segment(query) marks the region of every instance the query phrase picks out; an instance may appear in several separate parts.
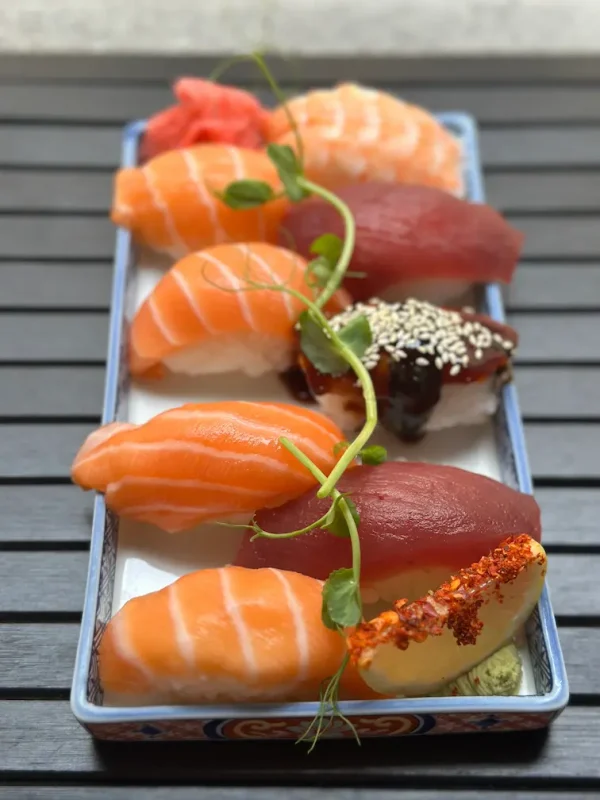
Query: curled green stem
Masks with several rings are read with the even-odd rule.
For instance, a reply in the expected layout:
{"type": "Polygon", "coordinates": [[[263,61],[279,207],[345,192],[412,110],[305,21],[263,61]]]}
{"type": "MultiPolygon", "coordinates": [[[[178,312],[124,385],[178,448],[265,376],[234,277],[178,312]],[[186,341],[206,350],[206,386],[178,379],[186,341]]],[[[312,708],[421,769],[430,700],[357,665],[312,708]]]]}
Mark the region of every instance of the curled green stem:
{"type": "Polygon", "coordinates": [[[342,218],[345,226],[343,246],[338,261],[317,301],[317,305],[320,309],[328,302],[340,285],[350,263],[355,245],[355,226],[352,214],[346,204],[335,195],[324,188],[303,177],[298,177],[298,184],[307,191],[322,198],[333,206],[338,212],[342,218]]]}

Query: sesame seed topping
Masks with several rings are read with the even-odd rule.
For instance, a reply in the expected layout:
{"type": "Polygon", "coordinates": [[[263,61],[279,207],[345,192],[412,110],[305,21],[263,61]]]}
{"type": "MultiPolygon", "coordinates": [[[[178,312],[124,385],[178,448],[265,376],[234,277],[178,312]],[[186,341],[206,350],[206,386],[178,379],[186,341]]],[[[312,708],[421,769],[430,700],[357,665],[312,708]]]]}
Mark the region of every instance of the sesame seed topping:
{"type": "Polygon", "coordinates": [[[402,303],[388,303],[373,297],[368,303],[358,302],[331,319],[329,324],[337,332],[358,316],[365,315],[371,328],[372,342],[363,355],[362,361],[369,370],[374,369],[383,353],[396,362],[406,358],[411,350],[417,355],[414,363],[419,366],[431,366],[440,371],[448,364],[450,375],[455,376],[464,368],[468,368],[472,360],[481,361],[487,349],[504,351],[505,356],[514,349],[515,344],[498,333],[494,333],[482,323],[474,320],[465,321],[460,311],[443,309],[427,302],[411,298],[402,303]]]}

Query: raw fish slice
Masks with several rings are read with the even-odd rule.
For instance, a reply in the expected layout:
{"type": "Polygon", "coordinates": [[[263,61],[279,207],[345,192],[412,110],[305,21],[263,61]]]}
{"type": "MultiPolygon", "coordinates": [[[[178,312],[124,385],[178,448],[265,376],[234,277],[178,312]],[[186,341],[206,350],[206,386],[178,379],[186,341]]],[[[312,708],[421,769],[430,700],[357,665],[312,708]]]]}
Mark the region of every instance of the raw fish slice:
{"type": "Polygon", "coordinates": [[[204,522],[250,514],[264,505],[277,505],[300,494],[316,483],[308,470],[279,443],[279,437],[287,436],[327,475],[339,458],[333,454],[334,446],[343,436],[332,422],[314,411],[284,404],[232,401],[206,404],[188,404],[167,411],[138,426],[110,428],[108,436],[94,432],[75,458],[71,472],[74,482],[83,488],[105,493],[106,505],[120,515],[156,525],[170,532],[177,532],[204,522]]]}
{"type": "MultiPolygon", "coordinates": [[[[446,310],[410,297],[404,304],[374,300],[368,304],[357,303],[329,320],[331,325],[338,332],[358,316],[367,317],[373,340],[361,359],[371,376],[377,399],[380,424],[404,441],[417,441],[429,431],[462,425],[480,424],[497,410],[499,387],[511,378],[511,356],[519,340],[515,330],[482,314],[446,310]]],[[[301,352],[298,362],[305,375],[308,387],[324,411],[345,431],[352,431],[363,424],[365,416],[364,396],[351,370],[335,375],[321,374],[301,352]]]]}
{"type": "MultiPolygon", "coordinates": [[[[293,328],[305,306],[300,300],[287,293],[268,289],[247,291],[251,282],[269,285],[284,285],[312,299],[313,293],[306,281],[306,261],[289,250],[262,243],[220,245],[187,256],[166,273],[136,313],[130,329],[130,369],[134,376],[162,377],[165,366],[175,372],[197,375],[241,370],[254,377],[269,370],[286,370],[293,361],[295,337],[293,328]]],[[[330,311],[340,311],[351,299],[340,290],[328,305],[330,311]]]]}
{"type": "MultiPolygon", "coordinates": [[[[436,186],[452,193],[462,193],[462,171],[460,145],[442,125],[425,111],[385,93],[350,83],[343,83],[330,90],[313,91],[290,100],[286,105],[294,119],[303,145],[305,174],[311,179],[329,188],[337,188],[343,184],[376,180],[394,183],[406,183],[436,186]]],[[[268,126],[269,141],[296,147],[296,140],[283,105],[272,113],[268,126]]]]}
{"type": "Polygon", "coordinates": [[[143,158],[147,159],[169,150],[207,142],[229,144],[254,149],[261,147],[264,141],[264,131],[269,115],[254,95],[241,89],[191,77],[177,79],[173,87],[178,104],[158,112],[149,119],[144,135],[142,149],[143,158]]]}
{"type": "Polygon", "coordinates": [[[411,603],[403,599],[395,602],[393,610],[386,611],[370,622],[360,624],[347,640],[352,660],[358,667],[363,678],[376,691],[392,695],[423,696],[436,691],[469,670],[509,641],[526,621],[538,601],[543,589],[547,567],[546,555],[541,545],[526,535],[508,538],[489,554],[452,577],[435,591],[411,603]]]}
{"type": "MultiPolygon", "coordinates": [[[[524,236],[507,223],[502,216],[488,205],[469,203],[433,187],[395,185],[377,182],[342,187],[337,193],[352,211],[356,225],[356,243],[349,271],[364,273],[364,277],[346,278],[345,285],[356,299],[365,301],[385,293],[385,299],[403,300],[410,296],[430,300],[430,293],[440,291],[439,283],[443,282],[442,290],[452,296],[461,295],[467,285],[491,282],[511,283],[521,251],[524,236]],[[420,293],[415,295],[415,283],[420,293]]],[[[311,242],[326,231],[343,237],[343,220],[332,206],[314,197],[290,208],[282,223],[281,242],[291,243],[302,256],[309,257],[311,242]]]]}
{"type": "Polygon", "coordinates": [[[121,169],[116,173],[114,198],[111,218],[114,223],[130,230],[138,243],[178,258],[191,252],[220,243],[258,241],[277,242],[279,224],[288,204],[285,198],[272,201],[256,209],[236,210],[229,208],[214,195],[233,181],[247,179],[267,182],[275,191],[280,191],[281,187],[275,168],[265,153],[233,146],[205,144],[183,149],[172,150],[148,161],[143,167],[121,169]]]}
{"type": "MultiPolygon", "coordinates": [[[[349,493],[360,514],[359,532],[361,541],[362,561],[361,574],[365,600],[375,602],[380,595],[392,600],[400,596],[414,599],[438,585],[447,575],[476,560],[494,548],[509,535],[526,533],[536,540],[541,538],[540,511],[534,498],[487,477],[451,466],[404,462],[388,462],[375,467],[360,466],[346,473],[337,484],[340,491],[349,493]]],[[[333,570],[351,566],[350,540],[337,537],[319,529],[295,538],[277,541],[259,538],[252,542],[250,534],[246,535],[234,562],[239,567],[291,569],[324,580],[333,570]]],[[[314,491],[310,491],[280,507],[260,510],[256,516],[257,523],[266,531],[280,533],[305,527],[326,513],[329,501],[317,499],[314,491]]]]}
{"type": "MultiPolygon", "coordinates": [[[[345,643],[338,634],[324,627],[321,620],[322,582],[294,573],[268,569],[250,570],[230,567],[197,571],[182,577],[164,589],[130,600],[107,625],[99,646],[99,674],[101,685],[112,701],[128,704],[295,701],[318,701],[321,682],[336,672],[345,653],[345,643]]],[[[376,696],[350,667],[343,676],[341,696],[346,699],[360,699],[376,696]]]]}

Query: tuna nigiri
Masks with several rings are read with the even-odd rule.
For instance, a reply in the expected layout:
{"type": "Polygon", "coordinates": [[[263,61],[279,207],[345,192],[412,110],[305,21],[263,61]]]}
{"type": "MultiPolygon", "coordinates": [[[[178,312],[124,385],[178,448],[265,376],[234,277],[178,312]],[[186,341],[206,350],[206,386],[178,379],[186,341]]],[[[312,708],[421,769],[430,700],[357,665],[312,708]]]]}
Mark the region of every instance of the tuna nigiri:
{"type": "Polygon", "coordinates": [[[280,221],[289,203],[285,198],[276,199],[258,208],[241,210],[231,209],[215,196],[215,192],[222,192],[230,182],[247,179],[267,182],[276,192],[282,189],[275,168],[265,153],[233,146],[207,144],[170,151],[150,160],[142,167],[122,169],[117,172],[111,218],[114,223],[130,230],[138,243],[176,258],[211,245],[228,242],[265,241],[276,243],[280,221]]]}
{"type": "MultiPolygon", "coordinates": [[[[416,462],[388,462],[377,466],[359,466],[346,473],[337,484],[341,492],[349,493],[360,515],[359,531],[362,556],[361,576],[365,600],[373,603],[380,595],[390,600],[400,597],[414,599],[433,588],[448,575],[480,558],[496,547],[504,537],[525,532],[538,541],[541,537],[540,510],[534,498],[487,477],[455,467],[416,462]]],[[[246,536],[234,561],[235,565],[254,568],[271,567],[294,570],[324,580],[333,570],[352,565],[350,539],[339,538],[319,529],[292,539],[276,540],[246,536]]],[[[261,509],[255,519],[265,531],[280,533],[306,526],[327,512],[328,500],[319,500],[313,490],[275,509],[261,509]]]]}
{"type": "Polygon", "coordinates": [[[174,83],[173,90],[178,103],[153,115],[148,121],[144,134],[142,148],[143,159],[147,159],[169,150],[206,142],[230,144],[253,149],[263,145],[265,128],[268,117],[268,113],[253,94],[232,86],[227,86],[197,78],[188,77],[179,79],[174,83]]]}
{"type": "MultiPolygon", "coordinates": [[[[258,376],[269,370],[283,371],[290,367],[294,356],[295,338],[293,328],[304,306],[300,299],[281,291],[270,289],[250,289],[250,283],[288,287],[307,297],[314,296],[306,280],[306,261],[288,250],[264,243],[220,245],[189,255],[175,265],[160,281],[138,311],[130,328],[130,368],[133,375],[162,374],[163,368],[195,375],[240,370],[251,376],[258,376]]],[[[330,300],[329,309],[339,311],[351,300],[341,290],[330,300]]]]}
{"type": "Polygon", "coordinates": [[[327,475],[339,458],[332,452],[342,436],[336,425],[315,411],[284,404],[232,401],[202,404],[188,404],[163,412],[141,425],[114,423],[91,434],[75,458],[71,472],[74,482],[83,488],[104,493],[107,506],[120,515],[156,525],[169,532],[178,532],[201,523],[246,515],[261,507],[280,504],[298,495],[316,483],[309,471],[279,443],[280,437],[288,437],[327,475]]]}
{"type": "MultiPolygon", "coordinates": [[[[347,278],[345,285],[356,300],[367,300],[375,296],[393,300],[403,300],[410,296],[443,304],[454,304],[463,298],[471,285],[492,282],[510,283],[521,252],[523,235],[507,223],[502,216],[488,205],[468,203],[436,188],[421,186],[404,186],[371,182],[340,188],[337,193],[353,214],[356,226],[356,243],[349,269],[363,276],[347,278]]],[[[291,207],[282,224],[281,239],[293,243],[300,254],[308,256],[313,240],[327,231],[343,237],[343,220],[332,206],[315,197],[291,207]]]]}
{"type": "MultiPolygon", "coordinates": [[[[499,387],[511,377],[511,356],[519,339],[515,330],[482,314],[444,310],[434,305],[411,298],[403,304],[372,300],[369,304],[357,303],[329,320],[331,325],[338,332],[356,317],[363,316],[368,320],[373,341],[361,358],[371,376],[377,397],[380,423],[404,441],[417,441],[427,432],[455,426],[478,424],[497,411],[499,387]]],[[[300,353],[299,362],[310,390],[324,411],[346,431],[352,431],[363,423],[365,414],[363,394],[352,371],[333,376],[320,373],[304,355],[300,353]]]]}
{"type": "MultiPolygon", "coordinates": [[[[303,147],[305,174],[311,179],[329,188],[369,180],[435,186],[453,193],[462,193],[462,171],[460,145],[450,133],[426,111],[383,92],[350,83],[343,83],[332,89],[313,91],[290,100],[287,104],[288,111],[294,118],[303,147]]],[[[296,146],[296,138],[284,106],[273,111],[267,126],[267,136],[271,142],[296,146]]]]}
{"type": "MultiPolygon", "coordinates": [[[[321,683],[337,671],[345,652],[345,643],[338,634],[324,627],[321,618],[321,582],[296,573],[269,569],[252,570],[230,567],[202,570],[186,575],[165,588],[130,600],[107,625],[98,650],[100,683],[113,703],[140,704],[231,702],[318,701],[321,683]]],[[[375,696],[352,667],[344,671],[340,697],[347,699],[361,699],[375,696]]]]}

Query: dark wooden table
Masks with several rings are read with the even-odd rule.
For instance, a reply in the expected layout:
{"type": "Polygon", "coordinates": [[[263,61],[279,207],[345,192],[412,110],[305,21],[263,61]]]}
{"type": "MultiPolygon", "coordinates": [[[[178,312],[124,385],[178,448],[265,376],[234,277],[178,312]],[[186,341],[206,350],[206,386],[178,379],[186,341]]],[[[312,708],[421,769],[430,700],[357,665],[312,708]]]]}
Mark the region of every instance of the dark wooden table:
{"type": "MultiPolygon", "coordinates": [[[[230,800],[333,797],[337,800],[410,797],[558,798],[600,791],[600,505],[600,59],[576,59],[311,61],[281,65],[279,76],[304,88],[352,78],[396,91],[435,110],[468,110],[480,120],[488,198],[527,234],[525,258],[508,298],[511,322],[522,332],[517,375],[538,499],[543,509],[545,542],[550,553],[550,583],[571,683],[572,705],[548,731],[520,734],[369,740],[360,750],[349,743],[326,742],[311,756],[285,743],[95,744],[71,716],[68,700],[87,565],[91,499],[69,485],[69,464],[84,435],[98,422],[101,408],[114,231],[106,215],[123,122],[158,109],[169,101],[168,80],[180,74],[207,74],[211,65],[200,60],[2,57],[0,67],[0,796],[8,798],[97,798],[230,800]]],[[[238,74],[240,82],[257,83],[247,72],[238,74]]]]}

